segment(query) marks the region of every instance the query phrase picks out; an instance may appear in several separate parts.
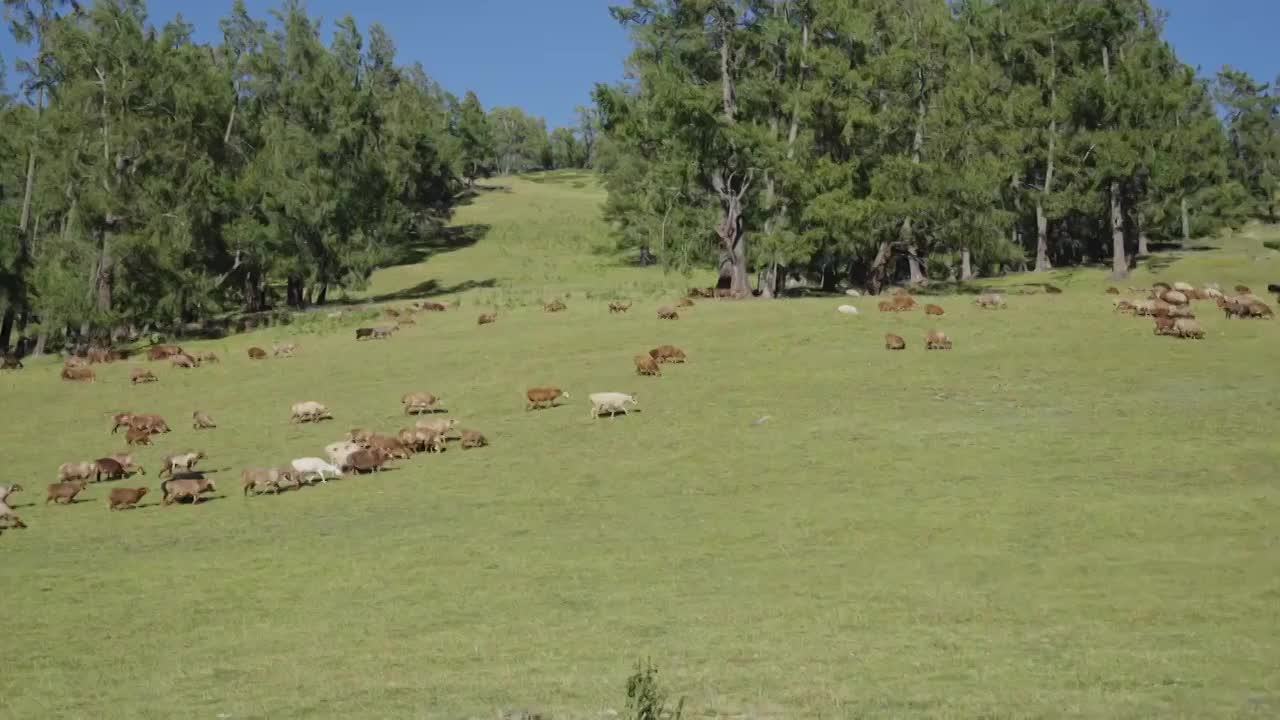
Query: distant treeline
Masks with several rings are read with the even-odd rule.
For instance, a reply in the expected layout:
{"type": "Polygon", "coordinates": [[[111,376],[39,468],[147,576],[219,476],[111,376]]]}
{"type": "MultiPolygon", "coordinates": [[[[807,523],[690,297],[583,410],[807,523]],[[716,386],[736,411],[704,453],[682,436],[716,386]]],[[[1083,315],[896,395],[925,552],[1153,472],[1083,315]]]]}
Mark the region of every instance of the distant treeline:
{"type": "Polygon", "coordinates": [[[846,280],[877,290],[889,282],[964,279],[997,269],[1107,262],[1122,277],[1153,241],[1183,241],[1256,216],[1275,222],[1280,179],[1280,91],[1227,67],[1211,82],[1198,78],[1162,37],[1163,17],[1145,0],[712,0],[633,0],[611,11],[632,32],[631,81],[595,91],[603,130],[594,165],[608,177],[608,213],[624,246],[675,267],[720,262],[722,282],[741,295],[752,291],[749,271],[758,269],[757,291],[773,296],[787,271],[821,272],[828,286],[846,280]]]}
{"type": "Polygon", "coordinates": [[[149,23],[143,0],[99,0],[91,4],[52,0],[4,0],[4,15],[16,40],[30,52],[13,70],[15,93],[5,94],[4,67],[0,74],[0,351],[8,350],[15,326],[43,341],[52,333],[85,341],[122,327],[170,326],[234,310],[254,312],[281,303],[296,307],[323,302],[338,288],[361,288],[372,272],[437,232],[468,183],[478,176],[539,168],[587,166],[595,136],[592,110],[582,109],[583,128],[547,131],[543,121],[514,108],[483,109],[473,92],[460,101],[433,81],[419,65],[398,65],[392,39],[376,24],[363,35],[349,16],[336,21],[326,46],[319,24],[297,0],[287,0],[267,19],[253,18],[239,0],[221,23],[222,43],[210,46],[192,41],[193,28],[179,19],[158,27],[149,23]]]}

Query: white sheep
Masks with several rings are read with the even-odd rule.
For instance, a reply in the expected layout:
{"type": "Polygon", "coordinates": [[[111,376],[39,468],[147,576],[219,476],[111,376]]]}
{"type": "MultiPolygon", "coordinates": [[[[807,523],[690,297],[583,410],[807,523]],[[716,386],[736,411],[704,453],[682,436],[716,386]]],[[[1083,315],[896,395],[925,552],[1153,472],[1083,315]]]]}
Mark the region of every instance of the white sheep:
{"type": "Polygon", "coordinates": [[[854,306],[845,304],[838,306],[837,311],[843,314],[854,315],[858,315],[859,313],[858,309],[854,306]]]}
{"type": "Polygon", "coordinates": [[[0,520],[5,520],[7,524],[20,528],[27,527],[7,503],[8,498],[12,493],[23,490],[22,485],[14,484],[8,485],[0,485],[0,520]]]}
{"type": "Polygon", "coordinates": [[[611,416],[619,412],[627,414],[626,404],[637,405],[636,395],[618,392],[590,393],[589,398],[592,405],[591,416],[595,420],[601,413],[608,412],[611,416]]]}
{"type": "Polygon", "coordinates": [[[342,473],[339,467],[320,458],[309,457],[294,459],[291,463],[294,470],[299,473],[301,481],[306,482],[310,476],[317,476],[321,482],[327,482],[327,475],[332,474],[335,479],[341,477],[342,473]]]}
{"type": "Polygon", "coordinates": [[[318,402],[312,401],[296,403],[291,407],[291,422],[314,422],[324,419],[332,419],[332,416],[326,406],[318,402]]]}
{"type": "Polygon", "coordinates": [[[97,466],[95,462],[81,462],[77,463],[64,463],[58,467],[58,481],[63,482],[78,480],[88,480],[94,478],[96,474],[97,466]]]}

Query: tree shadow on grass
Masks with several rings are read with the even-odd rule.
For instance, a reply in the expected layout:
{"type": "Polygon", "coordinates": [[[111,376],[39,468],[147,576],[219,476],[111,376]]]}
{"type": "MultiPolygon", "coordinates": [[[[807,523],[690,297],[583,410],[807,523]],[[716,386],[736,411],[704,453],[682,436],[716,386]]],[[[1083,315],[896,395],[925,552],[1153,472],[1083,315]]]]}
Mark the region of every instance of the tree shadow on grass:
{"type": "Polygon", "coordinates": [[[474,245],[484,238],[490,231],[493,226],[486,224],[470,224],[443,227],[429,236],[408,245],[388,267],[421,264],[436,255],[460,250],[474,245]]]}
{"type": "Polygon", "coordinates": [[[348,306],[422,299],[447,295],[453,295],[475,289],[489,289],[497,287],[497,280],[493,278],[482,280],[472,280],[448,286],[442,286],[437,280],[428,280],[418,284],[395,292],[382,294],[359,300],[349,298],[333,301],[329,304],[336,306],[348,306]]]}

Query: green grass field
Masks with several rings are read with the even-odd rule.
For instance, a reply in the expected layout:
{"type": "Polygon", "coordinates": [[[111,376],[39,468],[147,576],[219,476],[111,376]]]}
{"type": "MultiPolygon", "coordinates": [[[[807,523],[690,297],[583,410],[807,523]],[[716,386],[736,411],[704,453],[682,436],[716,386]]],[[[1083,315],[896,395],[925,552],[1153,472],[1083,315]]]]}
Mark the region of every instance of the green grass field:
{"type": "MultiPolygon", "coordinates": [[[[377,275],[367,298],[405,297],[424,292],[463,302],[462,311],[426,316],[388,342],[355,343],[342,321],[295,325],[198,345],[224,354],[223,363],[186,373],[157,364],[160,383],[129,387],[129,362],[106,367],[92,386],[59,382],[55,360],[0,375],[7,482],[23,483],[17,510],[31,527],[0,534],[0,594],[6,625],[0,687],[0,718],[493,718],[501,707],[538,708],[557,718],[595,718],[624,706],[624,683],[637,658],[652,656],[670,693],[687,696],[688,717],[1280,718],[1280,446],[1276,439],[1280,323],[1226,320],[1202,305],[1203,342],[1153,337],[1149,321],[1114,316],[1100,269],[1053,274],[1065,295],[1014,295],[1006,312],[980,312],[963,297],[941,297],[947,316],[882,315],[863,297],[858,318],[835,313],[836,298],[774,302],[701,302],[675,322],[658,321],[651,310],[699,279],[624,267],[606,252],[599,191],[586,177],[504,180],[510,191],[486,193],[459,213],[458,226],[487,226],[477,241],[377,275]],[[240,498],[239,470],[317,454],[351,427],[402,428],[398,397],[409,390],[435,391],[465,426],[485,431],[493,446],[398,462],[392,471],[270,497],[240,498]],[[207,451],[222,492],[206,505],[161,508],[154,493],[138,511],[109,513],[98,485],[71,507],[44,507],[43,490],[60,464],[124,449],[106,414],[127,409],[163,414],[176,429],[141,453],[152,489],[161,454],[193,447],[207,451]],[[634,376],[630,357],[662,342],[683,346],[691,360],[653,379],[634,376]],[[592,422],[585,395],[602,390],[638,391],[642,413],[592,422]],[[522,390],[543,383],[566,387],[574,397],[559,409],[524,412],[522,390]],[[309,398],[327,403],[338,419],[319,425],[289,425],[289,404],[309,398]],[[287,337],[301,345],[296,359],[249,363],[244,349],[287,337]],[[924,353],[920,339],[933,326],[955,339],[952,353],[924,353]],[[215,416],[219,429],[196,434],[185,421],[197,407],[215,416]],[[604,308],[606,297],[635,297],[631,314],[612,318],[604,308]],[[881,337],[892,330],[909,339],[906,353],[884,352],[881,337]],[[549,316],[530,303],[565,296],[569,312],[549,316]],[[499,306],[499,323],[477,328],[476,313],[499,306]]],[[[1147,285],[1155,278],[1264,287],[1280,279],[1280,255],[1261,246],[1277,233],[1259,227],[1201,250],[1159,257],[1125,285],[1147,285]]],[[[1033,279],[1013,276],[997,283],[1014,290],[1033,279]]]]}

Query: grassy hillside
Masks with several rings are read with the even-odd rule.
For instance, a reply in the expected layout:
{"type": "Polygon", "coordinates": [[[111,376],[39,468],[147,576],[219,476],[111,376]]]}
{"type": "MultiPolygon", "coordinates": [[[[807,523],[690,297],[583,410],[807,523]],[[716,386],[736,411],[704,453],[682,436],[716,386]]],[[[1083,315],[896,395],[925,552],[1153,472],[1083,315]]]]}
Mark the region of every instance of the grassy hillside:
{"type": "MultiPolygon", "coordinates": [[[[426,316],[389,342],[354,343],[350,333],[308,324],[209,343],[223,363],[186,373],[158,365],[159,384],[128,387],[129,362],[103,368],[95,385],[62,384],[52,363],[0,375],[0,439],[11,457],[3,481],[23,483],[18,511],[31,527],[0,534],[7,636],[0,716],[114,718],[492,718],[500,707],[535,707],[557,718],[595,718],[623,707],[623,682],[639,656],[655,658],[664,684],[700,717],[1275,717],[1280,714],[1280,574],[1276,574],[1280,449],[1274,440],[1280,355],[1276,322],[1227,320],[1203,305],[1204,342],[1153,337],[1149,322],[1112,315],[1101,270],[1055,273],[1066,294],[1013,296],[1006,312],[980,312],[963,297],[941,297],[945,318],[875,314],[873,299],[857,299],[861,317],[838,316],[834,300],[700,303],[675,322],[657,321],[651,309],[689,281],[584,252],[604,243],[595,186],[563,177],[564,182],[504,181],[511,191],[486,193],[459,215],[459,226],[488,226],[476,242],[377,275],[369,298],[431,294],[462,299],[464,311],[426,316]],[[273,497],[240,498],[238,471],[316,453],[351,427],[401,428],[398,398],[409,390],[435,391],[464,425],[485,431],[493,446],[400,462],[391,471],[273,497]],[[43,489],[60,464],[123,449],[106,416],[122,409],[162,413],[176,429],[140,453],[152,474],[164,452],[205,449],[221,495],[204,505],[108,512],[96,485],[73,507],[44,507],[43,489]],[[634,376],[630,357],[662,342],[683,346],[691,360],[653,379],[634,376]],[[642,412],[592,422],[584,396],[599,390],[637,390],[642,412]],[[574,395],[563,408],[524,412],[522,390],[555,383],[574,395]],[[337,420],[319,425],[289,425],[289,404],[308,398],[328,403],[337,420]],[[249,363],[243,351],[289,335],[301,345],[296,359],[249,363]],[[924,353],[920,338],[937,326],[956,340],[952,353],[924,353]],[[554,294],[568,297],[569,312],[551,316],[523,303],[554,294]],[[183,420],[199,407],[217,418],[219,429],[197,434],[183,420]],[[632,314],[609,317],[603,297],[637,297],[632,314]],[[506,308],[497,325],[476,327],[474,315],[491,304],[506,308]],[[884,352],[884,332],[907,336],[907,352],[884,352]]],[[[1157,278],[1263,286],[1280,279],[1279,256],[1260,245],[1276,233],[1257,228],[1204,249],[1160,257],[1127,285],[1157,278]]],[[[1031,279],[1002,279],[1014,291],[1031,279]]]]}

